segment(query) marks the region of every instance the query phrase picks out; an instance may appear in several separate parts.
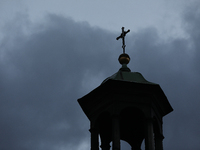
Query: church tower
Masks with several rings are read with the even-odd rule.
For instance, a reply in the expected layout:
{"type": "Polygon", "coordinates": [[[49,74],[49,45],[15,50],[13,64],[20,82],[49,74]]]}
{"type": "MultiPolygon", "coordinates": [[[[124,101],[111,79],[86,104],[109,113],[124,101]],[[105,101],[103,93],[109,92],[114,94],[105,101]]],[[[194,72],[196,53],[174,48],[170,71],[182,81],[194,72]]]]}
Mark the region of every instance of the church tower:
{"type": "Polygon", "coordinates": [[[100,86],[99,86],[89,93],[83,97],[78,100],[79,104],[90,121],[91,143],[91,150],[99,150],[100,148],[103,150],[121,150],[120,145],[120,140],[124,140],[131,146],[132,150],[141,150],[141,145],[144,139],[145,145],[145,150],[163,150],[163,146],[162,142],[164,138],[163,133],[162,124],[163,126],[163,117],[169,113],[173,110],[167,98],[159,85],[148,81],[143,77],[141,73],[136,72],[132,72],[127,66],[130,60],[129,55],[125,53],[125,35],[131,30],[125,31],[123,26],[122,28],[122,33],[117,39],[122,39],[122,43],[123,53],[119,57],[119,62],[122,66],[119,71],[114,74],[103,81],[100,86]]]}

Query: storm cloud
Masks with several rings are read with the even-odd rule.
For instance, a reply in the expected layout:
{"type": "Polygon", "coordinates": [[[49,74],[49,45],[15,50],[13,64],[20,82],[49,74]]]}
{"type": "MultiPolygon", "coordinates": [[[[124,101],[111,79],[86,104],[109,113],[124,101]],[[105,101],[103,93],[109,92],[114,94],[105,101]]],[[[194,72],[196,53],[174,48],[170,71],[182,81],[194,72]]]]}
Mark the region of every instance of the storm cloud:
{"type": "MultiPolygon", "coordinates": [[[[52,150],[61,150],[65,149],[78,150],[84,150],[89,149],[90,140],[89,125],[89,121],[84,114],[77,102],[77,99],[83,96],[99,85],[107,77],[117,72],[120,66],[117,60],[121,52],[121,43],[115,39],[119,34],[107,31],[97,27],[92,27],[86,22],[76,22],[69,18],[52,14],[47,15],[42,23],[35,24],[31,23],[26,15],[18,14],[14,20],[8,23],[4,28],[3,36],[0,43],[0,141],[0,149],[5,150],[43,150],[47,149],[52,150]]],[[[200,85],[200,71],[199,66],[200,60],[200,56],[199,52],[200,48],[200,13],[199,8],[195,6],[191,6],[188,10],[183,13],[182,20],[185,32],[187,36],[180,38],[171,38],[165,39],[160,36],[156,28],[152,27],[142,29],[135,32],[130,32],[126,37],[127,52],[132,59],[128,66],[133,71],[138,71],[143,74],[147,80],[160,84],[174,109],[173,112],[164,118],[164,150],[186,150],[191,149],[196,150],[200,148],[200,131],[199,127],[200,119],[200,97],[199,93],[200,85]]]]}

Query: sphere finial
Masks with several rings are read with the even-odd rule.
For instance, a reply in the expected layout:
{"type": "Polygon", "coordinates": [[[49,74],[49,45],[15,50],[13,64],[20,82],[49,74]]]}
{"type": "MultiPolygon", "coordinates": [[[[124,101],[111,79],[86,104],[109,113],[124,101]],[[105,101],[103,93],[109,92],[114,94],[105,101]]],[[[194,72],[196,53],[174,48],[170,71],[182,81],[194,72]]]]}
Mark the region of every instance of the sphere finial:
{"type": "Polygon", "coordinates": [[[128,64],[130,60],[130,58],[128,54],[124,53],[120,55],[118,59],[119,63],[122,64],[128,64]]]}

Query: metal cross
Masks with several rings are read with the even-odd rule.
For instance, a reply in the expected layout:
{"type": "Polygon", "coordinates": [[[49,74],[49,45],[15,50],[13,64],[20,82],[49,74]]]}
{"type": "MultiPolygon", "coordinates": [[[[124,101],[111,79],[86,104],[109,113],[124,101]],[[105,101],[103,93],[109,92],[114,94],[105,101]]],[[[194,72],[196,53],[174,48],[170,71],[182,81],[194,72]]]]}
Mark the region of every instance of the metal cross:
{"type": "Polygon", "coordinates": [[[123,53],[125,53],[125,46],[126,48],[125,41],[125,37],[128,32],[130,32],[130,30],[124,31],[124,27],[122,27],[122,32],[120,36],[115,39],[117,40],[121,38],[122,38],[122,43],[123,53]]]}

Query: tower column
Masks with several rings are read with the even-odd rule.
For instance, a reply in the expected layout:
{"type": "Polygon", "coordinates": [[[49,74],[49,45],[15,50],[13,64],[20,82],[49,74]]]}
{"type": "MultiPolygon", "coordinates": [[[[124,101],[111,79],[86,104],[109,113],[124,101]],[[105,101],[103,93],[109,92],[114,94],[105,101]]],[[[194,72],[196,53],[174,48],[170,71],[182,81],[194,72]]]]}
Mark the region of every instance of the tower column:
{"type": "Polygon", "coordinates": [[[91,150],[99,150],[99,143],[98,130],[96,128],[92,127],[91,128],[89,131],[91,132],[91,150]]]}
{"type": "Polygon", "coordinates": [[[155,150],[163,150],[163,141],[164,137],[161,133],[157,133],[156,135],[155,133],[155,150]]]}
{"type": "Polygon", "coordinates": [[[120,150],[120,126],[119,115],[113,115],[112,118],[112,139],[113,137],[112,143],[113,141],[112,146],[112,150],[120,150]]]}
{"type": "Polygon", "coordinates": [[[145,124],[145,129],[146,127],[145,134],[145,150],[154,150],[154,140],[153,125],[153,119],[151,118],[147,118],[145,124]]]}
{"type": "Polygon", "coordinates": [[[111,144],[102,142],[101,146],[100,146],[102,150],[110,150],[110,145],[111,144]]]}

